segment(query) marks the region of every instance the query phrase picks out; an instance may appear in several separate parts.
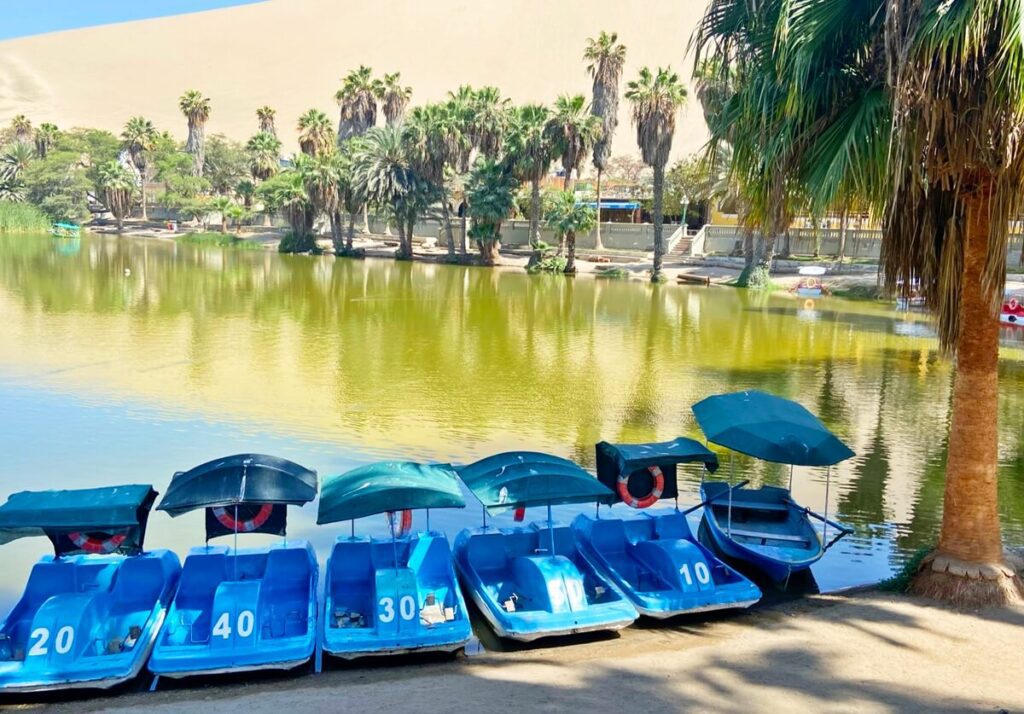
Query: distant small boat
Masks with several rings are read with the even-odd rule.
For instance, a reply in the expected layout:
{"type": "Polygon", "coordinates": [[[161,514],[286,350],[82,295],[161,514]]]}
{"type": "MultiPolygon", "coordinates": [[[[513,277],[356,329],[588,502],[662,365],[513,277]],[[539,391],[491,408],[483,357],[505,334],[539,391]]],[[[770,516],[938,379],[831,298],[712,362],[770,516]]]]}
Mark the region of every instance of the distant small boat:
{"type": "Polygon", "coordinates": [[[489,457],[457,470],[461,479],[491,513],[514,509],[521,514],[524,508],[543,505],[548,509],[547,522],[532,523],[529,527],[497,528],[486,526],[461,532],[455,540],[455,564],[464,586],[498,636],[527,642],[543,637],[622,628],[632,623],[638,615],[636,608],[582,553],[570,527],[552,521],[551,505],[570,503],[612,502],[615,494],[574,463],[555,456],[532,452],[508,452],[489,457]]]}
{"type": "Polygon", "coordinates": [[[1019,327],[1024,327],[1024,307],[1019,296],[1009,296],[1003,301],[999,317],[1001,323],[1005,325],[1019,327]]]}
{"type": "Polygon", "coordinates": [[[54,222],[51,226],[51,235],[61,238],[79,238],[81,230],[79,225],[71,223],[61,222],[54,222]]]}
{"type": "Polygon", "coordinates": [[[756,489],[744,488],[748,481],[732,486],[723,482],[702,482],[701,498],[710,505],[704,509],[703,524],[711,544],[724,556],[747,562],[777,582],[786,583],[792,574],[807,569],[841,538],[853,531],[828,518],[828,489],[831,466],[855,454],[807,410],[797,403],[755,390],[708,397],[693,406],[694,415],[709,441],[759,459],[791,465],[790,483],[793,465],[829,467],[826,478],[825,515],[820,515],[794,502],[788,488],[765,486],[756,489]],[[812,517],[823,523],[823,532],[820,536],[811,521],[812,517]],[[831,540],[826,539],[830,525],[835,535],[831,540]]]}
{"type": "Polygon", "coordinates": [[[312,547],[306,540],[283,541],[268,547],[238,549],[236,536],[249,533],[286,534],[286,507],[310,502],[317,496],[317,473],[287,460],[259,454],[242,454],[218,459],[174,475],[170,487],[158,507],[174,517],[198,509],[205,510],[206,539],[232,535],[236,541],[232,547],[208,545],[193,548],[184,563],[180,582],[164,628],[153,650],[148,668],[155,674],[172,678],[270,669],[287,670],[308,662],[315,652],[318,564],[312,547]]]}
{"type": "MultiPolygon", "coordinates": [[[[751,581],[721,561],[693,535],[685,515],[704,504],[686,510],[672,509],[654,509],[628,519],[576,517],[573,527],[585,555],[593,561],[630,600],[641,614],[657,618],[728,608],[748,607],[760,600],[761,592],[751,581]]],[[[678,492],[676,472],[678,465],[696,462],[714,471],[719,464],[716,455],[695,441],[681,437],[669,442],[619,445],[602,442],[596,445],[598,476],[605,485],[616,486],[620,500],[635,507],[649,507],[660,498],[676,498],[678,492]]]]}
{"type": "Polygon", "coordinates": [[[362,467],[325,481],[319,505],[318,525],[352,519],[352,534],[338,537],[327,563],[323,611],[320,618],[320,643],[324,653],[343,658],[431,651],[455,651],[465,646],[472,636],[470,618],[453,569],[451,551],[445,534],[429,530],[429,511],[438,508],[465,508],[465,503],[455,472],[447,465],[430,465],[407,462],[384,462],[362,467]],[[354,519],[387,513],[391,538],[356,537],[354,519]],[[427,509],[427,529],[423,532],[412,532],[412,509],[427,509]]]}
{"type": "Polygon", "coordinates": [[[822,277],[828,271],[822,266],[808,266],[800,268],[798,272],[802,277],[794,286],[790,288],[790,292],[800,297],[810,298],[821,297],[831,294],[831,290],[823,283],[822,277]]]}
{"type": "Polygon", "coordinates": [[[129,485],[77,490],[14,493],[0,509],[0,542],[36,535],[49,537],[56,555],[43,557],[34,567],[22,597],[0,625],[0,692],[27,692],[69,688],[108,688],[131,679],[140,674],[164,620],[181,568],[177,555],[167,550],[143,552],[143,541],[149,512],[157,495],[150,485],[129,485]]]}

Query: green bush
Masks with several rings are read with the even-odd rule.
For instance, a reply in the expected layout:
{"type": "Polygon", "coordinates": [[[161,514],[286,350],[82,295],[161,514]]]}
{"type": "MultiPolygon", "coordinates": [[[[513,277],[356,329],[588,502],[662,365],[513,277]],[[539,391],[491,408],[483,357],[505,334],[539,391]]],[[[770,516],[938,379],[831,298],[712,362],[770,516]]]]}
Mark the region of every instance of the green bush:
{"type": "Polygon", "coordinates": [[[533,274],[545,272],[558,273],[564,271],[567,261],[566,256],[552,255],[546,255],[537,262],[527,267],[527,272],[533,274]]]}
{"type": "Polygon", "coordinates": [[[45,232],[49,230],[51,222],[41,210],[31,204],[0,201],[0,233],[7,232],[45,232]]]}
{"type": "Polygon", "coordinates": [[[278,253],[316,253],[318,250],[313,234],[307,234],[299,237],[290,231],[281,239],[278,249],[278,253]]]}
{"type": "Polygon", "coordinates": [[[738,277],[735,284],[739,287],[761,290],[769,289],[772,285],[769,268],[763,265],[756,265],[749,268],[745,268],[738,277]]]}
{"type": "Polygon", "coordinates": [[[608,269],[598,271],[595,275],[599,277],[603,277],[615,279],[626,279],[630,277],[631,273],[628,269],[620,267],[613,267],[608,269]]]}

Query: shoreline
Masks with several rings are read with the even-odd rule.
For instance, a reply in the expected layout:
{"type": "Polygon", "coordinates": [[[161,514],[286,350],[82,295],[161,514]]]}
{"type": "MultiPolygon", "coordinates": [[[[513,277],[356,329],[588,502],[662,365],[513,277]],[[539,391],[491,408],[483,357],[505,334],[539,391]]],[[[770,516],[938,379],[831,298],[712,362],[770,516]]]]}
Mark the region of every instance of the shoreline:
{"type": "Polygon", "coordinates": [[[343,700],[345,710],[439,711],[477,713],[503,706],[523,711],[632,710],[639,701],[650,712],[693,710],[750,711],[810,710],[851,711],[927,710],[931,711],[1012,710],[1024,707],[1016,673],[1024,669],[1024,651],[1019,646],[1024,608],[959,612],[917,598],[862,589],[839,594],[810,596],[778,605],[700,620],[685,616],[662,622],[645,620],[617,634],[566,639],[508,651],[445,658],[409,657],[370,659],[350,664],[335,664],[320,675],[253,678],[194,684],[155,692],[124,693],[55,703],[55,711],[120,711],[144,706],[153,714],[199,708],[211,714],[244,710],[251,714],[294,708],[304,711],[337,711],[343,700]],[[991,667],[992,652],[1000,652],[1001,667],[991,667]]]}

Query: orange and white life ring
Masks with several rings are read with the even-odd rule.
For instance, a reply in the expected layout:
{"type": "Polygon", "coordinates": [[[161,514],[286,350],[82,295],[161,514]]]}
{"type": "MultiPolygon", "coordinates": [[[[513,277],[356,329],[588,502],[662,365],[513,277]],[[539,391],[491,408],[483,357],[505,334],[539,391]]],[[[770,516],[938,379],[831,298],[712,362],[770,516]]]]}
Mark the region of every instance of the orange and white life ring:
{"type": "Polygon", "coordinates": [[[805,289],[817,289],[820,287],[817,278],[805,278],[802,287],[805,289]]]}
{"type": "Polygon", "coordinates": [[[214,516],[221,525],[232,531],[242,533],[255,531],[266,523],[273,511],[273,504],[263,504],[252,518],[235,518],[234,507],[214,507],[212,511],[214,516]]]}
{"type": "Polygon", "coordinates": [[[116,552],[127,539],[127,534],[117,534],[106,537],[97,537],[97,534],[90,534],[82,532],[71,532],[67,534],[70,541],[85,552],[92,554],[110,554],[116,552]]]}
{"type": "Polygon", "coordinates": [[[1016,312],[1020,305],[1018,300],[1016,298],[1012,298],[1008,301],[1007,306],[1010,312],[1016,312]]]}
{"type": "Polygon", "coordinates": [[[638,499],[629,492],[628,485],[630,474],[620,474],[617,480],[617,490],[621,500],[633,508],[642,509],[649,507],[659,500],[664,490],[665,478],[659,466],[655,465],[647,468],[654,481],[651,491],[645,496],[638,499]]]}
{"type": "Polygon", "coordinates": [[[400,511],[387,511],[385,514],[389,527],[392,531],[395,537],[402,537],[409,534],[412,528],[412,510],[405,509],[400,511]]]}

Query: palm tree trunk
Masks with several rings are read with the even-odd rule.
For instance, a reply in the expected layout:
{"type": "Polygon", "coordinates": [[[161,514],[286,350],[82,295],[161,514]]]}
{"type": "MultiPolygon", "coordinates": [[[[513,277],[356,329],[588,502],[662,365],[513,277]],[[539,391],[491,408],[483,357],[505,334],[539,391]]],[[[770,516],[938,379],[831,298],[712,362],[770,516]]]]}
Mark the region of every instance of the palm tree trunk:
{"type": "Polygon", "coordinates": [[[459,244],[459,253],[462,258],[467,258],[468,242],[468,218],[466,214],[468,209],[463,212],[461,219],[461,232],[459,244]]]}
{"type": "Polygon", "coordinates": [[[449,258],[455,258],[455,248],[454,235],[448,203],[447,193],[442,191],[441,199],[442,211],[442,217],[445,229],[447,242],[447,250],[449,258]]]}
{"type": "Polygon", "coordinates": [[[533,178],[531,182],[530,216],[529,237],[529,242],[535,253],[537,253],[540,240],[540,230],[539,226],[540,218],[541,199],[540,190],[540,182],[539,178],[533,178]]]}
{"type": "Polygon", "coordinates": [[[339,211],[335,210],[330,212],[329,216],[333,248],[336,255],[339,255],[344,252],[344,241],[341,228],[341,216],[339,211]]]}
{"type": "Polygon", "coordinates": [[[368,234],[371,232],[368,220],[368,206],[365,202],[362,207],[363,225],[362,232],[368,234]]]}
{"type": "Polygon", "coordinates": [[[653,219],[654,241],[654,258],[652,276],[652,282],[660,282],[664,253],[663,224],[664,164],[655,164],[654,168],[653,191],[653,219]]]}
{"type": "Polygon", "coordinates": [[[999,324],[991,299],[984,287],[984,275],[990,228],[989,191],[980,191],[965,197],[967,220],[959,312],[960,330],[956,343],[956,361],[946,474],[942,526],[938,546],[911,584],[911,589],[917,593],[954,601],[960,605],[974,605],[1011,600],[1024,594],[1011,569],[1004,565],[997,496],[998,434],[997,427],[999,324]]]}
{"type": "Polygon", "coordinates": [[[844,207],[841,215],[840,224],[838,255],[838,262],[841,266],[845,256],[848,225],[848,210],[844,207]]]}
{"type": "Polygon", "coordinates": [[[353,250],[353,246],[355,227],[354,228],[355,220],[355,212],[349,211],[349,220],[346,241],[346,251],[350,252],[353,250]]]}
{"type": "Polygon", "coordinates": [[[596,207],[597,221],[595,227],[595,250],[603,250],[604,248],[601,237],[601,205],[602,171],[599,166],[597,169],[596,188],[596,207]]]}
{"type": "Polygon", "coordinates": [[[569,191],[572,186],[572,168],[565,169],[565,175],[563,181],[563,191],[569,191]]]}
{"type": "Polygon", "coordinates": [[[220,217],[220,231],[223,235],[227,233],[227,216],[225,212],[221,210],[220,217]]]}
{"type": "Polygon", "coordinates": [[[564,273],[569,274],[574,274],[576,271],[575,263],[576,249],[576,238],[575,231],[569,230],[565,236],[565,241],[567,245],[567,261],[564,269],[564,273]]]}
{"type": "Polygon", "coordinates": [[[143,221],[148,221],[147,205],[146,182],[144,171],[141,177],[141,217],[143,221]]]}

